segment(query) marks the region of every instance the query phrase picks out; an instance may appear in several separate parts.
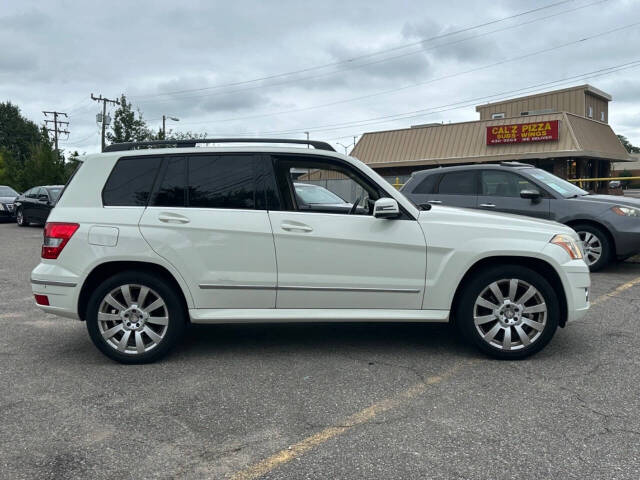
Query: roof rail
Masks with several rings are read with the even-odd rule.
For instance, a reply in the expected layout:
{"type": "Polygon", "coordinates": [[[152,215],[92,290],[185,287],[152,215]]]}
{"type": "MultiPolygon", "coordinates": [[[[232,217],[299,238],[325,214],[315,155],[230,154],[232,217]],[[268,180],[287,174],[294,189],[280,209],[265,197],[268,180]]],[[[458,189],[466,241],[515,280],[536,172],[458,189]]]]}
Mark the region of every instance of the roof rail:
{"type": "Polygon", "coordinates": [[[300,144],[312,146],[316,149],[330,151],[336,151],[328,142],[309,140],[286,139],[270,138],[212,138],[210,139],[163,140],[135,142],[117,143],[105,147],[104,152],[108,152],[125,151],[148,147],[185,148],[194,147],[198,144],[215,143],[275,143],[300,144]]]}
{"type": "Polygon", "coordinates": [[[500,164],[501,166],[512,167],[534,167],[530,164],[514,161],[501,161],[500,164]]]}

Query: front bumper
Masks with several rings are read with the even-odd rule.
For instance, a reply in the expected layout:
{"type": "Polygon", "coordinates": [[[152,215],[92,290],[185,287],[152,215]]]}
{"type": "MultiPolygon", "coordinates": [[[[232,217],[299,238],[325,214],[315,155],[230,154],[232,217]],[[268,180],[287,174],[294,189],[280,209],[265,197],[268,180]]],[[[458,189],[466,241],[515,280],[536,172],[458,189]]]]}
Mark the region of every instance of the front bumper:
{"type": "Polygon", "coordinates": [[[2,209],[4,210],[0,210],[0,220],[14,220],[15,218],[15,209],[10,210],[2,209]]]}
{"type": "Polygon", "coordinates": [[[557,266],[556,270],[561,280],[563,287],[567,306],[566,317],[566,323],[572,322],[585,316],[590,306],[589,298],[591,285],[589,268],[583,260],[571,260],[565,251],[557,245],[548,244],[542,252],[556,260],[557,266]]]}

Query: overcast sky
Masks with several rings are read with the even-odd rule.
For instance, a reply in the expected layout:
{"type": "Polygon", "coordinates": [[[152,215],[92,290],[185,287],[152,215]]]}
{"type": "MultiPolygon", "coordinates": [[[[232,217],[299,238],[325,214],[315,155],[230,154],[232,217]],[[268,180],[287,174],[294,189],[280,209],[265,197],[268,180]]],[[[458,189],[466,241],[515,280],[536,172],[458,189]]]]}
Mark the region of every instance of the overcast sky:
{"type": "Polygon", "coordinates": [[[91,92],[113,98],[123,93],[140,108],[148,125],[159,128],[163,114],[180,117],[169,126],[180,131],[207,132],[210,136],[265,135],[303,138],[308,130],[313,138],[348,144],[360,133],[434,122],[453,122],[478,119],[473,105],[534,92],[588,83],[612,95],[609,120],[614,130],[640,146],[640,22],[640,0],[589,0],[404,2],[399,0],[247,1],[65,1],[0,0],[0,99],[17,103],[27,117],[41,124],[43,109],[69,112],[71,134],[61,147],[86,152],[99,151],[100,140],[95,117],[101,107],[90,99],[91,92]]]}

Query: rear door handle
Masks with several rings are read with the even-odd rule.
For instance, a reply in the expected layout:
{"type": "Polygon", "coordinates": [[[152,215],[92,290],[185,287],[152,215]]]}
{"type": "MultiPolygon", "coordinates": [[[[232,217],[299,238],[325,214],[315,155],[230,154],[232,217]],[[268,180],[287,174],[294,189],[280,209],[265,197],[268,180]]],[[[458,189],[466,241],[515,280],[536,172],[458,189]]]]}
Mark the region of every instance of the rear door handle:
{"type": "Polygon", "coordinates": [[[191,221],[185,216],[173,213],[164,212],[159,214],[158,220],[164,223],[175,224],[185,224],[191,221]]]}
{"type": "Polygon", "coordinates": [[[442,204],[442,201],[438,200],[428,200],[427,203],[432,204],[442,204]]]}
{"type": "Polygon", "coordinates": [[[307,225],[299,223],[285,222],[281,223],[281,228],[284,230],[289,231],[312,232],[313,228],[307,225]]]}
{"type": "Polygon", "coordinates": [[[479,205],[482,207],[493,208],[497,207],[496,206],[495,204],[488,203],[484,203],[479,205]]]}

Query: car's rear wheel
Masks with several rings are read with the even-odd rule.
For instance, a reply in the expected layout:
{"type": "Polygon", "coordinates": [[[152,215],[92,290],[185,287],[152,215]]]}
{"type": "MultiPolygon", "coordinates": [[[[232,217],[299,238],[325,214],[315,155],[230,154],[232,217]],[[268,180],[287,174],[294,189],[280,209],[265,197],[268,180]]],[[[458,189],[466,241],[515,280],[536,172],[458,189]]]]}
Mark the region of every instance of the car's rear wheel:
{"type": "Polygon", "coordinates": [[[584,259],[591,271],[598,271],[605,267],[611,260],[611,244],[607,235],[603,230],[595,226],[588,224],[579,224],[571,226],[578,234],[583,244],[584,259]]]}
{"type": "Polygon", "coordinates": [[[96,346],[107,356],[119,362],[128,364],[153,362],[167,354],[180,338],[186,325],[186,315],[181,299],[170,285],[162,279],[143,272],[123,272],[107,279],[96,289],[89,301],[86,319],[89,335],[96,346]]]}
{"type": "Polygon", "coordinates": [[[465,285],[456,313],[456,322],[465,338],[485,353],[498,359],[519,359],[527,357],[539,351],[551,340],[558,326],[560,315],[559,301],[554,290],[545,278],[529,268],[516,265],[504,265],[490,268],[477,274],[465,285]]]}
{"type": "Polygon", "coordinates": [[[16,213],[16,221],[19,226],[23,227],[28,225],[29,223],[28,219],[24,216],[22,208],[18,208],[17,212],[16,213]]]}

